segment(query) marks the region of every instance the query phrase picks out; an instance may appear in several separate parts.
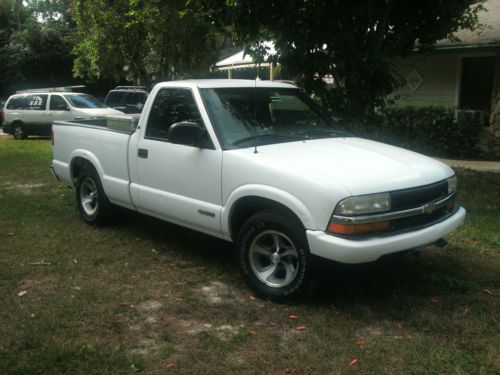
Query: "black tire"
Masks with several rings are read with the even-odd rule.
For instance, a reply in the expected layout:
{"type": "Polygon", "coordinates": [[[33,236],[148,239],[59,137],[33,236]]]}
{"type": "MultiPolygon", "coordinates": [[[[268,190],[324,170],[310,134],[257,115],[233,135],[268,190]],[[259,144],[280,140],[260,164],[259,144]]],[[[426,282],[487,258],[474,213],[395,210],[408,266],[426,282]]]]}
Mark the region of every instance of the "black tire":
{"type": "Polygon", "coordinates": [[[271,299],[280,302],[286,302],[302,296],[308,291],[312,275],[310,255],[304,227],[295,219],[284,213],[268,210],[259,212],[248,219],[237,236],[236,243],[238,262],[240,269],[247,284],[259,297],[271,299]]]}
{"type": "Polygon", "coordinates": [[[88,165],[84,165],[81,170],[77,178],[76,187],[76,195],[77,205],[81,216],[85,222],[91,225],[101,226],[107,224],[111,221],[112,211],[112,206],[105,194],[98,174],[92,166],[88,165]]]}
{"type": "Polygon", "coordinates": [[[15,139],[19,140],[26,139],[28,138],[28,134],[26,133],[24,125],[20,122],[15,122],[12,126],[12,134],[15,139]]]}

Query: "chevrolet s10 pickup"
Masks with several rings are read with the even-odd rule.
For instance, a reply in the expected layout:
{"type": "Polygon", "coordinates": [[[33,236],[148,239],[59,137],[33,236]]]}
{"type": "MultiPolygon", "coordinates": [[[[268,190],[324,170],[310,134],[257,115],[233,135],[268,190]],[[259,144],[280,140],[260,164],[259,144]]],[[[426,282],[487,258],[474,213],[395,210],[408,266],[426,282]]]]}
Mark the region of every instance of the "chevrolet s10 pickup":
{"type": "Polygon", "coordinates": [[[457,181],[453,170],[438,161],[404,149],[348,135],[329,114],[293,85],[279,82],[239,80],[188,80],[159,83],[155,86],[145,104],[140,117],[111,117],[105,120],[55,121],[52,128],[53,157],[52,170],[58,179],[75,189],[78,208],[84,221],[93,225],[105,224],[113,217],[113,206],[120,206],[235,243],[239,267],[249,287],[260,296],[277,300],[286,300],[303,294],[314,275],[314,264],[322,259],[351,264],[375,261],[384,255],[446,242],[442,238],[463,223],[466,211],[456,203],[457,181]]]}

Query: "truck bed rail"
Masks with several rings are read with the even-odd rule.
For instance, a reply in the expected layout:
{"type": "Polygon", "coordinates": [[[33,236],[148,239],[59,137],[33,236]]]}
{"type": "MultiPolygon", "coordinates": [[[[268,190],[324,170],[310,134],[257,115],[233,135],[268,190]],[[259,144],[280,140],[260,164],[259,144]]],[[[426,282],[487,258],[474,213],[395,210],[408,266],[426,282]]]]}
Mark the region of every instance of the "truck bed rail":
{"type": "Polygon", "coordinates": [[[54,121],[54,125],[65,126],[75,126],[92,128],[96,128],[101,130],[105,130],[114,131],[122,133],[131,134],[136,130],[138,122],[139,116],[135,115],[132,116],[128,115],[123,115],[121,116],[107,116],[106,118],[84,119],[79,120],[63,121],[54,121]]]}

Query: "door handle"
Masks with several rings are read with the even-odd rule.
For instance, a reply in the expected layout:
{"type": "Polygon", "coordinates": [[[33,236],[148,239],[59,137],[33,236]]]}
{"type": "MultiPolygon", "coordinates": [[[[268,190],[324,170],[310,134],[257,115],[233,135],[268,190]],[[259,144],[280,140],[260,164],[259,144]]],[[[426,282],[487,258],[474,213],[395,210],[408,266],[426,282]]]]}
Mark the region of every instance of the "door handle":
{"type": "Polygon", "coordinates": [[[146,149],[139,148],[138,151],[138,157],[146,159],[148,158],[148,150],[146,149]]]}

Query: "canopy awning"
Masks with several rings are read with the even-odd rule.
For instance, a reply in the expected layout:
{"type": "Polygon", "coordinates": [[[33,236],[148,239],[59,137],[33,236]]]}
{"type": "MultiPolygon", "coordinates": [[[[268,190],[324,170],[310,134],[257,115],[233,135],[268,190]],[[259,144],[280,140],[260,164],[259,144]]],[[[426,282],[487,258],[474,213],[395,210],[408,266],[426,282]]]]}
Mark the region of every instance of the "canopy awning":
{"type": "MultiPolygon", "coordinates": [[[[214,65],[215,70],[226,70],[237,69],[250,68],[254,67],[259,64],[254,62],[253,58],[243,50],[233,55],[221,60],[214,65]]],[[[264,42],[260,45],[266,48],[268,52],[264,58],[264,62],[260,63],[260,65],[269,65],[269,57],[276,55],[276,51],[273,42],[267,41],[269,42],[264,42]]]]}

